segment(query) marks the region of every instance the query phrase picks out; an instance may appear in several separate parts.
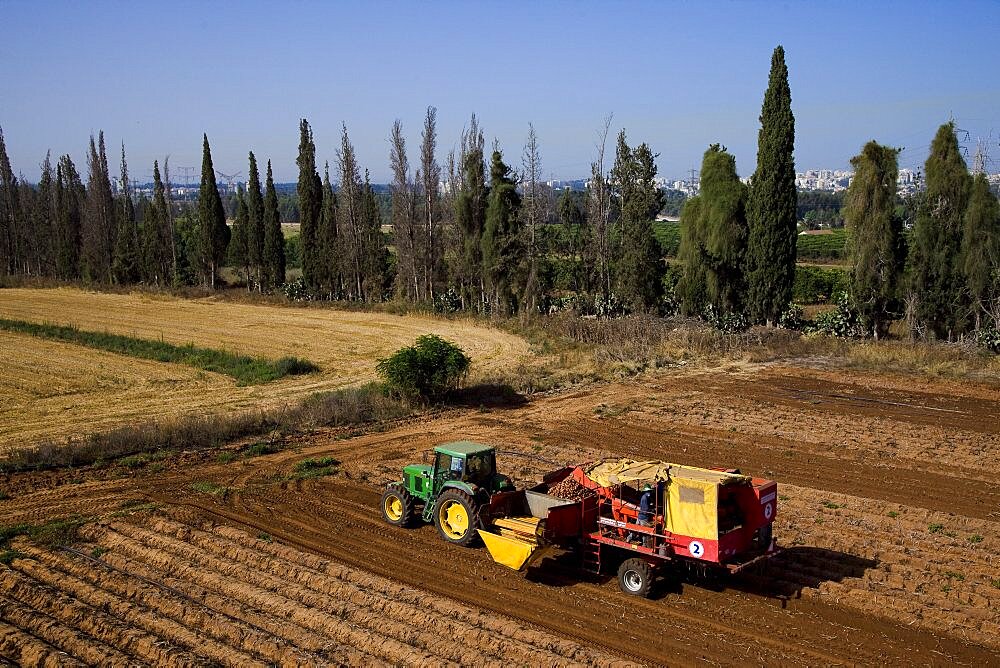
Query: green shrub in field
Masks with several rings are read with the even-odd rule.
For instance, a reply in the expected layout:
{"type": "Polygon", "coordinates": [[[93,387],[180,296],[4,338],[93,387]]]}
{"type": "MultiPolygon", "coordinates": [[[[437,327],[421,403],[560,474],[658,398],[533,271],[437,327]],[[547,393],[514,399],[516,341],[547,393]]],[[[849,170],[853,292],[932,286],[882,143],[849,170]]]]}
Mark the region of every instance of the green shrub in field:
{"type": "Polygon", "coordinates": [[[468,372],[471,360],[459,346],[436,335],[429,334],[418,337],[414,345],[402,348],[388,358],[379,360],[376,369],[391,393],[410,399],[437,400],[450,390],[457,388],[468,372]]]}
{"type": "Polygon", "coordinates": [[[340,462],[332,457],[323,457],[319,458],[307,458],[297,463],[294,470],[290,477],[293,479],[308,479],[332,475],[336,472],[340,462]]]}
{"type": "Polygon", "coordinates": [[[794,302],[804,304],[814,304],[828,302],[836,293],[848,291],[848,277],[845,270],[838,268],[828,268],[804,265],[796,265],[792,297],[794,302]]]}
{"type": "Polygon", "coordinates": [[[993,352],[1000,353],[1000,329],[993,323],[985,323],[977,333],[977,343],[982,347],[993,352]]]}
{"type": "Polygon", "coordinates": [[[860,315],[851,304],[850,299],[846,293],[840,292],[833,298],[837,305],[837,309],[820,314],[815,321],[815,331],[842,338],[859,338],[865,336],[867,332],[860,319],[860,315]]]}

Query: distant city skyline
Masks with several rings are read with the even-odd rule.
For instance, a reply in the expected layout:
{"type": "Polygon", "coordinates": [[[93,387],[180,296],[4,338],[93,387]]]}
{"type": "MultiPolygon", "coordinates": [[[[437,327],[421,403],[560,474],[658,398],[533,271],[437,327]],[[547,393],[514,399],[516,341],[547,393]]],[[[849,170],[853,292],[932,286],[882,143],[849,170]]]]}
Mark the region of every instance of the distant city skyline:
{"type": "MultiPolygon", "coordinates": [[[[377,182],[389,181],[388,136],[394,118],[402,120],[414,169],[426,105],[438,107],[439,161],[443,163],[473,111],[479,116],[489,145],[497,139],[509,163],[518,168],[530,121],[539,135],[545,180],[586,179],[604,116],[614,113],[605,159],[610,168],[618,129],[625,127],[630,145],[646,141],[658,154],[659,175],[669,182],[686,178],[710,143],[723,143],[736,156],[739,174],[747,178],[755,167],[758,118],[774,45],[784,45],[796,119],[796,171],[849,169],[849,160],[870,139],[901,148],[900,167],[920,170],[937,126],[953,117],[970,156],[980,136],[1000,158],[1000,70],[991,58],[1000,5],[986,2],[893,4],[623,3],[300,3],[287,5],[199,3],[153,6],[100,3],[4,2],[5,36],[0,52],[5,78],[0,120],[15,171],[35,182],[45,152],[69,153],[84,173],[88,135],[104,130],[113,171],[124,140],[132,176],[145,181],[154,160],[170,156],[175,182],[182,182],[182,167],[200,177],[201,133],[208,133],[218,170],[246,175],[246,153],[253,149],[261,163],[271,158],[278,182],[295,181],[299,117],[308,118],[315,131],[319,163],[335,161],[342,122],[346,123],[360,160],[377,182]]],[[[993,158],[986,171],[999,171],[993,158]]]]}

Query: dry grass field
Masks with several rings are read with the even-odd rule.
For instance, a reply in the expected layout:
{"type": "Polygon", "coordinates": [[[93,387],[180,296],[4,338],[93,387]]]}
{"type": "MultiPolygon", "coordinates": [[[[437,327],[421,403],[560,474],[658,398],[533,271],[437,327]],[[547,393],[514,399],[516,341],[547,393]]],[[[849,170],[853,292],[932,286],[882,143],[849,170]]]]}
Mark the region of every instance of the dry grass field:
{"type": "Polygon", "coordinates": [[[108,294],[61,288],[57,289],[7,289],[0,291],[0,318],[66,325],[182,344],[186,343],[272,358],[292,355],[310,360],[320,367],[320,373],[287,378],[262,385],[238,387],[233,379],[172,364],[157,363],[16,334],[0,334],[5,373],[0,381],[0,450],[28,444],[41,439],[83,434],[125,423],[163,417],[269,406],[317,391],[330,390],[373,379],[375,360],[429,332],[457,342],[473,359],[473,380],[529,358],[529,343],[513,335],[460,320],[451,321],[429,317],[242,304],[210,299],[182,299],[146,294],[108,294]]]}

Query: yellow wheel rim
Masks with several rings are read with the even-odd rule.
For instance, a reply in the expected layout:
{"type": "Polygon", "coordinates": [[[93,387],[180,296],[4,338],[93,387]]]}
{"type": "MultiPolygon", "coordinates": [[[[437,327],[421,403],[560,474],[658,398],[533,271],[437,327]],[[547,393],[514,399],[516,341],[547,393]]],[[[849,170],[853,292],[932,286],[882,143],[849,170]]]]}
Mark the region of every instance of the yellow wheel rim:
{"type": "Polygon", "coordinates": [[[457,501],[449,500],[441,507],[439,517],[441,526],[444,532],[449,538],[457,540],[463,538],[469,530],[469,516],[464,506],[457,501]]]}
{"type": "Polygon", "coordinates": [[[384,508],[386,516],[394,521],[398,521],[403,516],[403,503],[399,497],[390,495],[385,500],[384,508]]]}

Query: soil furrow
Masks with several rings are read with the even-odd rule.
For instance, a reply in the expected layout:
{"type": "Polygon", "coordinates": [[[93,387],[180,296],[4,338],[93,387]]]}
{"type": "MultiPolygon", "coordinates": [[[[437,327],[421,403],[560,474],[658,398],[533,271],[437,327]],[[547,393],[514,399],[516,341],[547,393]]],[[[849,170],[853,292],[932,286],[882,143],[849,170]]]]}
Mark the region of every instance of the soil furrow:
{"type": "Polygon", "coordinates": [[[257,570],[291,579],[306,587],[356,604],[361,607],[375,610],[389,618],[400,620],[418,627],[425,627],[435,635],[443,637],[462,637],[466,643],[476,646],[477,650],[499,658],[531,663],[541,661],[549,665],[560,665],[568,660],[539,646],[525,646],[520,641],[507,638],[481,627],[482,622],[470,624],[449,615],[428,615],[428,607],[433,608],[436,601],[418,595],[419,603],[413,604],[400,600],[404,587],[387,587],[388,583],[381,578],[354,573],[350,578],[346,568],[313,568],[283,559],[277,559],[266,551],[234,541],[224,540],[191,526],[155,518],[148,525],[160,533],[171,534],[218,556],[237,560],[257,570]]]}
{"type": "MultiPolygon", "coordinates": [[[[45,583],[65,588],[67,582],[79,591],[87,591],[86,595],[77,594],[78,598],[109,609],[117,609],[101,594],[102,590],[140,606],[138,616],[125,606],[120,606],[130,622],[157,633],[164,624],[151,624],[147,621],[159,614],[184,628],[195,629],[219,642],[216,652],[224,647],[239,648],[253,657],[286,665],[306,665],[308,659],[272,636],[245,624],[238,624],[228,617],[203,608],[171,592],[114,571],[103,571],[93,563],[82,562],[22,545],[21,550],[54,571],[47,573],[32,569],[28,574],[45,583]],[[91,585],[94,590],[87,590],[84,583],[91,585]]],[[[234,657],[234,661],[242,661],[245,657],[234,657]]]]}
{"type": "Polygon", "coordinates": [[[330,635],[337,642],[356,647],[392,662],[412,664],[451,665],[428,652],[381,634],[387,621],[376,615],[358,615],[366,626],[340,616],[341,611],[347,612],[347,607],[325,597],[302,591],[294,598],[286,597],[285,592],[292,589],[278,578],[261,576],[238,564],[226,563],[208,556],[189,546],[147,532],[143,533],[130,525],[122,524],[115,527],[84,527],[88,538],[106,547],[118,550],[175,575],[191,579],[222,593],[233,596],[276,615],[280,615],[316,631],[330,635]],[[129,536],[129,532],[142,535],[143,541],[129,536]],[[257,586],[254,582],[263,582],[265,587],[257,586]],[[197,567],[187,566],[188,561],[197,567]]]}
{"type": "MultiPolygon", "coordinates": [[[[832,655],[823,653],[819,648],[794,645],[779,639],[784,622],[774,619],[773,636],[759,638],[760,632],[740,630],[746,625],[735,623],[732,627],[714,621],[716,611],[695,617],[677,608],[650,608],[639,614],[608,614],[613,609],[630,611],[650,605],[648,601],[626,600],[621,594],[604,587],[580,591],[586,586],[578,575],[544,575],[544,582],[561,587],[556,597],[549,588],[525,580],[521,575],[491,563],[481,552],[443,544],[432,529],[415,532],[392,530],[395,538],[383,551],[370,536],[384,530],[371,507],[362,513],[356,525],[337,495],[320,513],[314,500],[305,507],[283,507],[281,529],[271,512],[267,513],[268,520],[228,515],[220,507],[205,508],[209,512],[270,532],[281,540],[369,570],[376,569],[384,576],[401,578],[408,583],[503,614],[513,614],[530,623],[554,629],[557,634],[588,644],[607,647],[611,642],[614,651],[647,662],[657,662],[660,656],[684,656],[702,645],[708,627],[745,637],[749,646],[767,645],[772,656],[797,657],[800,663],[832,662],[832,655]],[[655,646],[627,640],[632,637],[656,637],[655,646]],[[664,618],[670,620],[671,634],[661,633],[664,618]],[[395,555],[420,554],[420,560],[401,559],[395,555]],[[326,513],[336,518],[332,523],[326,513]]],[[[733,662],[731,652],[716,652],[721,663],[733,662]]],[[[371,504],[377,501],[376,491],[366,487],[365,493],[375,497],[371,504]]],[[[760,611],[751,613],[760,621],[760,611]]],[[[281,500],[269,498],[278,506],[281,500]]]]}
{"type": "Polygon", "coordinates": [[[59,666],[82,666],[86,665],[43,641],[13,626],[0,622],[0,657],[20,666],[28,666],[34,668],[55,668],[59,666]]]}
{"type": "Polygon", "coordinates": [[[36,590],[28,593],[26,602],[17,597],[9,597],[4,585],[4,595],[0,595],[0,618],[24,632],[30,634],[63,651],[85,663],[93,665],[117,665],[128,666],[141,664],[116,649],[105,644],[87,633],[82,625],[79,631],[75,623],[68,626],[60,619],[53,618],[42,612],[43,603],[50,598],[50,593],[36,590]]]}
{"type": "Polygon", "coordinates": [[[190,665],[197,662],[196,654],[201,654],[212,661],[228,666],[256,666],[263,668],[267,664],[212,640],[169,619],[162,618],[149,610],[119,598],[65,573],[53,572],[31,560],[26,559],[14,563],[25,578],[32,578],[54,591],[55,587],[70,592],[57,594],[62,603],[48,614],[68,614],[72,611],[80,616],[70,619],[92,635],[99,632],[117,647],[154,663],[177,665],[190,665]],[[109,621],[110,630],[106,632],[99,628],[92,632],[88,628],[91,622],[84,619],[88,609],[104,611],[109,621]],[[128,625],[135,624],[137,628],[128,625]]]}
{"type": "MultiPolygon", "coordinates": [[[[198,540],[198,530],[187,527],[168,526],[164,521],[153,518],[148,527],[134,527],[144,534],[138,537],[148,543],[172,535],[178,540],[169,545],[157,544],[162,549],[181,550],[185,557],[194,560],[207,555],[215,556],[204,564],[216,570],[216,563],[225,563],[224,568],[234,568],[229,564],[238,564],[252,573],[251,582],[268,589],[285,582],[285,593],[308,605],[324,609],[412,646],[462,665],[500,666],[498,661],[482,655],[483,645],[492,638],[480,631],[467,628],[433,628],[435,619],[424,611],[414,610],[383,597],[374,595],[319,573],[306,571],[290,563],[277,561],[267,556],[232,543],[220,544],[210,540],[198,540]],[[463,637],[463,643],[450,640],[459,636],[463,637]],[[474,652],[468,645],[476,645],[474,652]]],[[[513,647],[504,647],[512,653],[513,647]]]]}

